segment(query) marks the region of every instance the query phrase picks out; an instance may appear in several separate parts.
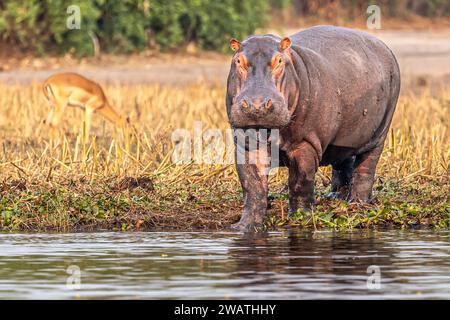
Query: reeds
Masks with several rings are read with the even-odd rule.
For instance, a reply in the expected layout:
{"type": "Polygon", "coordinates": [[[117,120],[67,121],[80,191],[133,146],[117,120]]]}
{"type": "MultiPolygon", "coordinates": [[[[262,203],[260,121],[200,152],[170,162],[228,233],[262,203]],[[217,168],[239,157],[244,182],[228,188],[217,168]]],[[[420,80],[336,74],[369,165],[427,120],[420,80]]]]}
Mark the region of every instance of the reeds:
{"type": "MultiPolygon", "coordinates": [[[[230,191],[235,196],[231,202],[218,204],[218,208],[208,203],[209,210],[215,211],[221,206],[238,205],[239,185],[233,165],[201,165],[190,163],[179,165],[172,163],[171,157],[174,146],[171,140],[173,130],[181,128],[193,131],[194,121],[202,121],[203,130],[214,128],[224,131],[229,127],[225,107],[225,88],[215,85],[198,84],[185,87],[174,87],[155,85],[124,85],[106,86],[105,91],[111,103],[118,112],[131,118],[131,125],[124,131],[120,131],[97,115],[93,114],[91,136],[87,138],[82,132],[83,111],[69,107],[63,118],[61,126],[56,133],[52,132],[42,122],[49,109],[38,83],[28,86],[0,85],[0,181],[20,180],[47,188],[64,184],[68,181],[94,186],[105,181],[118,180],[126,176],[138,177],[149,176],[159,185],[158,195],[164,199],[184,190],[186,185],[230,191]]],[[[395,181],[401,183],[417,183],[421,181],[435,181],[448,188],[450,159],[450,89],[435,97],[425,92],[422,96],[406,95],[401,96],[377,171],[377,176],[384,181],[395,181]]],[[[269,179],[278,191],[285,184],[287,170],[281,170],[269,179]]],[[[321,168],[318,178],[319,189],[329,182],[331,168],[321,168]]],[[[204,209],[205,201],[196,197],[197,205],[204,209]]],[[[188,200],[178,194],[178,203],[188,200]]],[[[162,203],[155,196],[154,201],[161,204],[161,210],[165,210],[162,203]]],[[[280,212],[284,216],[285,208],[280,204],[280,212]]],[[[233,207],[237,215],[240,211],[233,207]]]]}
{"type": "MultiPolygon", "coordinates": [[[[105,88],[112,103],[122,114],[130,116],[133,125],[126,133],[120,132],[98,115],[94,115],[93,124],[93,136],[84,137],[82,127],[82,111],[72,108],[68,109],[56,137],[51,141],[50,129],[41,123],[50,108],[43,97],[39,86],[35,84],[31,86],[12,86],[0,85],[0,115],[1,177],[21,175],[16,170],[30,178],[36,178],[46,172],[52,167],[52,174],[57,175],[83,174],[96,176],[123,175],[141,175],[157,173],[171,166],[169,155],[172,149],[171,132],[178,128],[192,130],[195,121],[202,121],[204,131],[213,127],[222,130],[228,129],[228,125],[224,103],[224,89],[205,85],[193,85],[185,88],[163,87],[155,85],[115,86],[105,88]]],[[[378,169],[380,176],[407,179],[416,175],[439,176],[448,173],[450,150],[449,128],[450,116],[450,91],[444,91],[439,97],[433,97],[426,93],[419,97],[411,96],[401,96],[378,169]]],[[[208,166],[209,170],[216,170],[208,166]]]]}

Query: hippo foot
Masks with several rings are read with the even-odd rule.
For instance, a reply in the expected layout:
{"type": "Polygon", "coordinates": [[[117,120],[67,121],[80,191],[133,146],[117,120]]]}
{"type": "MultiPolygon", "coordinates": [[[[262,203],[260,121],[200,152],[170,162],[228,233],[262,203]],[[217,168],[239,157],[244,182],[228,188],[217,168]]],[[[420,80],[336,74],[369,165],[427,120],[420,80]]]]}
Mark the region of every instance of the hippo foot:
{"type": "Polygon", "coordinates": [[[329,199],[333,200],[334,199],[341,200],[345,200],[348,198],[351,191],[350,186],[349,186],[346,185],[335,188],[334,187],[334,191],[332,191],[326,195],[326,198],[329,199]]]}
{"type": "Polygon", "coordinates": [[[332,192],[328,193],[325,197],[327,198],[325,199],[336,200],[342,200],[346,199],[346,195],[345,197],[341,192],[332,192]]]}
{"type": "Polygon", "coordinates": [[[243,232],[250,232],[255,231],[255,232],[259,231],[263,229],[263,226],[262,219],[257,219],[261,221],[256,221],[256,220],[253,216],[244,214],[241,218],[240,221],[230,226],[231,229],[243,232]]]}
{"type": "Polygon", "coordinates": [[[373,202],[373,199],[368,197],[366,197],[350,196],[346,198],[346,201],[349,203],[356,203],[365,204],[369,204],[373,202]]]}

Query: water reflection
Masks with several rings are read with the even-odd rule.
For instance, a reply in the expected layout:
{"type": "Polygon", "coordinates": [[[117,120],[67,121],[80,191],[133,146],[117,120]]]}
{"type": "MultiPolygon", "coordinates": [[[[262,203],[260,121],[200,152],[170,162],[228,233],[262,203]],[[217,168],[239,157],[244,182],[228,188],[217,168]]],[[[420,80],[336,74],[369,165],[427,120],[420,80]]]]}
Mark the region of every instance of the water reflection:
{"type": "Polygon", "coordinates": [[[236,233],[190,232],[102,233],[54,234],[0,234],[0,298],[213,298],[271,299],[366,298],[450,298],[450,232],[416,231],[368,231],[347,233],[327,232],[303,232],[287,231],[243,236],[236,233]],[[370,290],[367,286],[367,269],[372,264],[381,269],[381,290],[370,290]],[[80,267],[81,283],[79,290],[66,285],[69,276],[65,270],[72,265],[80,267]]]}

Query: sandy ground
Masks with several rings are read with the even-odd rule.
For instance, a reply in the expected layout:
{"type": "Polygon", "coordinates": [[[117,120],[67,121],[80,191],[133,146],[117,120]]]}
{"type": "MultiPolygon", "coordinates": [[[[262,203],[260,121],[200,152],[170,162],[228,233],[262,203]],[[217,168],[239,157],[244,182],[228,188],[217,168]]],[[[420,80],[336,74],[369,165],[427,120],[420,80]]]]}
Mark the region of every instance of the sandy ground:
{"type": "MultiPolygon", "coordinates": [[[[156,83],[172,85],[182,85],[205,81],[225,84],[228,71],[230,56],[208,53],[204,54],[176,55],[171,54],[161,55],[138,55],[131,57],[104,57],[99,60],[47,59],[31,59],[16,63],[9,61],[0,61],[0,74],[0,81],[8,83],[28,83],[34,81],[40,82],[53,73],[61,71],[72,71],[79,72],[102,83],[156,83]]],[[[412,85],[428,86],[436,84],[450,86],[450,29],[435,31],[386,31],[378,30],[373,33],[384,41],[394,52],[399,62],[405,87],[412,85]]],[[[285,34],[292,34],[296,30],[286,30],[285,34]]]]}

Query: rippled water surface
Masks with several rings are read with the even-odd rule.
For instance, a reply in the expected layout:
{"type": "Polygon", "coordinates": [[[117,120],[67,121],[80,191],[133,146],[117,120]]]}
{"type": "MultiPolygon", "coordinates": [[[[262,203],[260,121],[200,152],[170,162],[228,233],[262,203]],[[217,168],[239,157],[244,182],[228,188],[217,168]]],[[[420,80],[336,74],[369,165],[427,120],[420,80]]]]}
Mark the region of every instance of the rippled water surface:
{"type": "Polygon", "coordinates": [[[128,298],[137,299],[160,298],[191,299],[211,298],[216,299],[236,298],[241,299],[318,299],[389,298],[450,299],[450,232],[416,231],[368,231],[351,233],[319,232],[278,232],[251,236],[234,233],[212,232],[83,233],[69,234],[0,234],[0,298],[68,299],[77,298],[128,298]]]}

